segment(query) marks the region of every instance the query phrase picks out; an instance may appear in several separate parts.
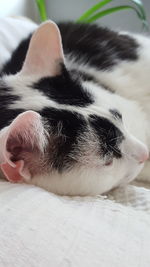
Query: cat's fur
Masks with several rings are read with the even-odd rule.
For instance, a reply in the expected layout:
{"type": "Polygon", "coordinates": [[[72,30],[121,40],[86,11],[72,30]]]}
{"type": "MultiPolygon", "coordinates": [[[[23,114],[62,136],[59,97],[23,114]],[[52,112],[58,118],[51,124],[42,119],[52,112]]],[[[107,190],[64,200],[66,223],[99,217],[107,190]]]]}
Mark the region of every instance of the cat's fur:
{"type": "MultiPolygon", "coordinates": [[[[95,25],[91,26],[71,23],[65,23],[58,24],[59,30],[53,22],[47,22],[39,27],[35,33],[29,36],[18,45],[11,58],[1,68],[0,91],[0,99],[1,103],[0,110],[0,123],[1,169],[9,181],[24,182],[38,185],[55,193],[73,195],[91,195],[103,193],[119,185],[133,180],[141,171],[148,156],[150,145],[149,123],[150,109],[149,103],[150,99],[150,38],[126,33],[118,33],[95,25]]],[[[143,177],[149,179],[149,163],[147,163],[143,177]]]]}

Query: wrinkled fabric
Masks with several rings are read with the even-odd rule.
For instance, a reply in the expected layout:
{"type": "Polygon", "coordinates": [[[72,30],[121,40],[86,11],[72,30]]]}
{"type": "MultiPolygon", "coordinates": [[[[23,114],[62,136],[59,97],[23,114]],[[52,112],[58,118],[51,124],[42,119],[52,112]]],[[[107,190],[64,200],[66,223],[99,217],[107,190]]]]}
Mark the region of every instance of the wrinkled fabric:
{"type": "Polygon", "coordinates": [[[42,266],[47,267],[51,266],[72,267],[101,267],[126,267],[133,266],[150,267],[150,255],[149,251],[150,245],[150,190],[130,185],[124,188],[120,188],[114,191],[108,197],[75,197],[73,198],[57,196],[37,187],[29,185],[12,184],[8,182],[0,181],[0,266],[11,267],[40,267],[42,266]]]}

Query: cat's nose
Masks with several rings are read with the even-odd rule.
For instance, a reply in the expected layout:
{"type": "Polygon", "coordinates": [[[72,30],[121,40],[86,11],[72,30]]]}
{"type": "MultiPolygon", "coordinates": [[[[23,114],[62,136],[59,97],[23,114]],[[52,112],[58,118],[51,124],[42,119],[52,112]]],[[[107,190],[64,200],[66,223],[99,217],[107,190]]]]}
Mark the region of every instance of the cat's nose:
{"type": "Polygon", "coordinates": [[[149,150],[147,146],[142,142],[133,136],[131,135],[124,140],[122,147],[122,150],[125,155],[129,155],[132,160],[136,161],[136,163],[141,164],[145,162],[145,161],[149,159],[149,150]]]}
{"type": "Polygon", "coordinates": [[[149,159],[149,151],[148,150],[143,153],[141,153],[141,156],[140,154],[138,161],[140,162],[138,163],[143,163],[149,159]]]}
{"type": "Polygon", "coordinates": [[[130,150],[132,151],[130,155],[132,155],[130,156],[140,164],[144,163],[147,159],[148,161],[149,155],[149,151],[147,146],[139,140],[132,136],[130,136],[128,140],[129,144],[128,142],[128,149],[132,149],[130,150]]]}
{"type": "Polygon", "coordinates": [[[147,160],[149,159],[149,152],[146,146],[144,145],[141,147],[140,148],[138,152],[138,154],[132,156],[138,161],[139,164],[143,163],[147,160]]]}

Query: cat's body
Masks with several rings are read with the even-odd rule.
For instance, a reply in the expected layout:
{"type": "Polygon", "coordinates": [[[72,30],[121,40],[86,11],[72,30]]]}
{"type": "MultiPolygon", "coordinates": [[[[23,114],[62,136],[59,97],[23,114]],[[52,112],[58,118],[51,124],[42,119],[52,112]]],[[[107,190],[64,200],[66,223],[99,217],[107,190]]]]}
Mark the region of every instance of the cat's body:
{"type": "MultiPolygon", "coordinates": [[[[28,35],[15,51],[10,59],[1,66],[1,88],[0,94],[1,108],[0,129],[1,157],[2,169],[7,178],[12,181],[23,181],[36,184],[56,193],[74,195],[92,195],[106,192],[120,184],[126,183],[135,178],[143,167],[143,163],[148,157],[148,151],[150,147],[150,124],[149,120],[150,112],[150,87],[149,83],[150,69],[150,39],[146,37],[124,33],[118,33],[95,26],[77,25],[71,23],[58,25],[61,33],[64,52],[63,56],[59,32],[55,25],[47,23],[40,28],[32,37],[27,56],[26,54],[30,38],[28,35]],[[24,115],[17,117],[20,113],[24,115]],[[40,114],[40,119],[36,113],[40,114]],[[12,123],[9,127],[4,128],[12,123]]],[[[144,179],[150,179],[149,174],[150,167],[148,162],[143,175],[144,179]]]]}

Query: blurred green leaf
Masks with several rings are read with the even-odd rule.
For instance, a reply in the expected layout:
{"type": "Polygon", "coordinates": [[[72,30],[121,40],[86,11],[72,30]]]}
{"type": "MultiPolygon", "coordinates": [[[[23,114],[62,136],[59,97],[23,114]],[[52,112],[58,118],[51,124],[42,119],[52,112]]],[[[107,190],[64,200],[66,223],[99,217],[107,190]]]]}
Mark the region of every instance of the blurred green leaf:
{"type": "Polygon", "coordinates": [[[104,0],[100,2],[95,5],[84,13],[77,21],[80,22],[84,21],[94,13],[109,3],[115,0],[104,0]]]}
{"type": "Polygon", "coordinates": [[[144,28],[148,30],[148,25],[146,15],[143,4],[141,0],[128,0],[134,5],[122,5],[106,9],[99,12],[98,11],[100,10],[111,2],[116,0],[105,0],[101,1],[85,12],[77,21],[78,22],[90,23],[95,21],[99,19],[104,16],[108,15],[112,13],[124,10],[131,9],[135,11],[139,19],[141,20],[143,27],[144,28]]]}
{"type": "Polygon", "coordinates": [[[143,4],[141,0],[128,0],[131,2],[135,4],[139,9],[140,10],[144,20],[145,18],[146,20],[146,15],[143,4]]]}
{"type": "Polygon", "coordinates": [[[149,27],[148,25],[146,13],[142,2],[141,0],[128,0],[131,2],[135,4],[138,8],[141,14],[142,19],[143,23],[143,27],[147,29],[148,31],[149,27]]]}
{"type": "Polygon", "coordinates": [[[135,10],[137,9],[131,6],[119,6],[111,8],[110,8],[99,12],[92,16],[83,22],[90,23],[102,17],[110,14],[115,12],[122,11],[128,9],[134,10],[139,18],[141,18],[141,15],[138,10],[135,10]]]}
{"type": "Polygon", "coordinates": [[[46,9],[45,0],[35,0],[37,4],[39,10],[41,21],[44,21],[48,19],[46,9]]]}

